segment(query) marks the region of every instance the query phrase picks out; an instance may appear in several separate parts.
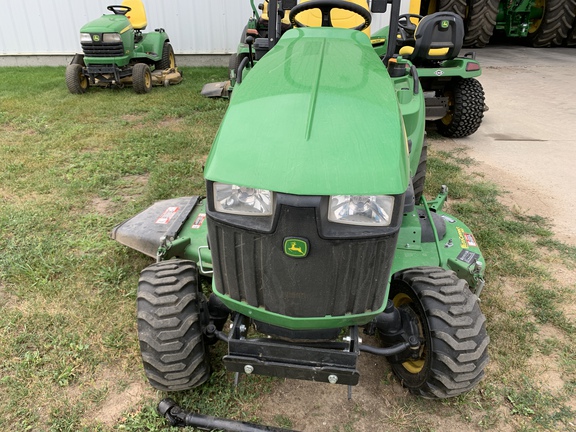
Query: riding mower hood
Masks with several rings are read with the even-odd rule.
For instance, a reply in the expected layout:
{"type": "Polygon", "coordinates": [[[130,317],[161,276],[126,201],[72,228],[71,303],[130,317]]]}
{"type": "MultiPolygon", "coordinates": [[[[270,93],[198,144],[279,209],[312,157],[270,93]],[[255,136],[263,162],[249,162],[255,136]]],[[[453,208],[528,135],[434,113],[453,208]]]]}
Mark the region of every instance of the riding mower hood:
{"type": "Polygon", "coordinates": [[[81,94],[86,92],[89,86],[120,87],[131,85],[136,93],[148,93],[154,85],[167,85],[180,83],[183,75],[177,70],[174,53],[168,36],[163,29],[157,29],[153,32],[143,33],[147,25],[147,20],[144,6],[141,0],[124,0],[121,5],[113,5],[106,7],[113,14],[107,14],[83,26],[80,31],[80,38],[83,54],[76,54],[66,70],[66,85],[72,94],[81,94]]]}
{"type": "MultiPolygon", "coordinates": [[[[203,384],[210,375],[209,348],[214,343],[226,343],[225,368],[237,374],[257,374],[346,385],[349,390],[360,381],[357,359],[362,354],[385,356],[402,384],[416,394],[431,398],[447,398],[470,391],[483,378],[489,340],[478,298],[484,284],[485,263],[472,232],[463,222],[442,210],[448,194],[445,186],[431,202],[423,197],[426,169],[425,108],[423,91],[411,61],[396,56],[393,43],[382,60],[363,31],[371,22],[370,10],[342,0],[314,0],[298,4],[286,0],[269,3],[269,20],[281,19],[276,10],[288,10],[292,27],[279,38],[268,38],[267,52],[236,87],[205,165],[206,198],[192,196],[161,201],[112,229],[112,238],[157,260],[141,272],[137,296],[138,334],[144,370],[152,386],[163,391],[187,390],[203,384]],[[331,26],[331,10],[339,8],[359,14],[361,23],[350,30],[331,26]],[[322,26],[308,28],[298,16],[312,9],[320,12],[322,26]],[[202,289],[201,280],[211,278],[211,287],[202,289]]],[[[173,415],[172,402],[162,404],[160,412],[176,424],[196,424],[193,417],[173,415]]],[[[401,0],[391,0],[391,35],[396,33],[401,0]]],[[[372,0],[372,13],[384,12],[389,2],[372,0]]]]}

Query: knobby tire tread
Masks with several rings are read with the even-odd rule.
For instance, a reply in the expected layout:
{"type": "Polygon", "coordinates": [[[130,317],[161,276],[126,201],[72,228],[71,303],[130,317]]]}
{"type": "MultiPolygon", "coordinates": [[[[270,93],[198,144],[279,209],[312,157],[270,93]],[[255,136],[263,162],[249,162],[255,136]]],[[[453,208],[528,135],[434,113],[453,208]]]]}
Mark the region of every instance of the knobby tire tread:
{"type": "Polygon", "coordinates": [[[210,371],[201,325],[201,314],[200,307],[202,296],[198,291],[197,269],[193,262],[181,260],[169,260],[151,265],[142,271],[138,286],[137,305],[138,334],[145,373],[152,386],[160,390],[169,391],[187,390],[198,386],[208,379],[210,371]]]}
{"type": "Polygon", "coordinates": [[[489,41],[494,31],[498,12],[499,0],[471,0],[468,13],[465,22],[465,34],[463,46],[467,47],[484,47],[489,41]]]}
{"type": "Polygon", "coordinates": [[[426,316],[429,340],[433,349],[427,351],[426,366],[419,374],[409,373],[400,363],[392,364],[392,368],[400,380],[411,392],[427,398],[444,398],[456,396],[471,390],[484,377],[484,369],[489,360],[487,349],[489,337],[486,331],[484,315],[480,312],[478,297],[471,292],[466,281],[459,279],[453,271],[435,267],[416,267],[394,275],[391,287],[391,298],[399,292],[411,291],[426,316]]]}
{"type": "Polygon", "coordinates": [[[473,78],[457,79],[452,83],[451,88],[453,99],[453,105],[451,109],[452,119],[447,125],[441,119],[436,121],[437,130],[441,135],[452,138],[461,138],[471,135],[479,129],[484,115],[484,107],[485,97],[482,85],[479,81],[473,78]]]}

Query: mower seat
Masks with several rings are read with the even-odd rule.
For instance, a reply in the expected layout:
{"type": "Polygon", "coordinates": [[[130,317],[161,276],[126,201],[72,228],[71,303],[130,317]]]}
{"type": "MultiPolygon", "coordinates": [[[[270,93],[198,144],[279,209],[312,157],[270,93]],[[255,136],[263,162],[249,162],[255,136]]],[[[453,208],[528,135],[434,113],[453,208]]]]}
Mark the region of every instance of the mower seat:
{"type": "Polygon", "coordinates": [[[462,18],[457,14],[450,12],[438,12],[423,17],[417,25],[414,37],[415,41],[414,46],[405,46],[400,49],[399,54],[403,57],[410,60],[416,65],[422,62],[435,61],[442,61],[455,58],[462,48],[464,35],[464,24],[462,18]]]}
{"type": "Polygon", "coordinates": [[[143,2],[140,0],[123,0],[122,6],[126,6],[132,8],[126,15],[132,25],[134,29],[140,31],[145,29],[147,25],[147,21],[146,14],[143,2]]]}
{"type": "MultiPolygon", "coordinates": [[[[333,27],[342,28],[353,28],[363,23],[364,21],[361,17],[354,13],[343,9],[333,9],[331,13],[331,18],[333,27]]],[[[310,27],[319,27],[321,24],[321,12],[317,9],[310,9],[312,10],[305,11],[298,15],[298,21],[310,27]]],[[[344,0],[361,6],[368,10],[370,9],[366,0],[344,0]]],[[[362,31],[370,37],[370,26],[362,31]]],[[[301,4],[311,0],[301,0],[301,4]]]]}

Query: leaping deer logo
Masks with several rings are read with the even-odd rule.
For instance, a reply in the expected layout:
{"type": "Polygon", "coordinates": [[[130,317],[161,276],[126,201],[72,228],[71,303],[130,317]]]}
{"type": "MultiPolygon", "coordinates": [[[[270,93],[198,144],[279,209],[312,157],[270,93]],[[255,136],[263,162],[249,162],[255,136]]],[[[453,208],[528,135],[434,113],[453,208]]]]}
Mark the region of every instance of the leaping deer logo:
{"type": "Polygon", "coordinates": [[[297,252],[301,255],[305,254],[304,253],[301,247],[297,247],[296,244],[298,243],[294,242],[291,242],[290,248],[287,249],[292,252],[297,252]]]}
{"type": "Polygon", "coordinates": [[[307,256],[308,252],[308,246],[307,241],[303,239],[293,238],[285,239],[284,246],[284,250],[285,254],[291,257],[296,258],[302,258],[307,256]]]}

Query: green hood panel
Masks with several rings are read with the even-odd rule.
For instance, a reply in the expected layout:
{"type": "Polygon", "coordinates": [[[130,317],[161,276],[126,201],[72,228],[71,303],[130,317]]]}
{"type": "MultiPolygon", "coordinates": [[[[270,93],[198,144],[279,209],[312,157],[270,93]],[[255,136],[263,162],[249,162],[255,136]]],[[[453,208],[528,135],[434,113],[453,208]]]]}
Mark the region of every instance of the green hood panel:
{"type": "Polygon", "coordinates": [[[121,15],[103,15],[99,18],[92,21],[86,24],[81,28],[80,33],[118,33],[125,29],[127,26],[131,26],[130,22],[125,16],[121,15]]]}
{"type": "Polygon", "coordinates": [[[366,195],[403,193],[407,189],[409,175],[407,145],[394,88],[383,64],[372,48],[368,37],[361,32],[334,28],[306,28],[291,30],[284,34],[276,46],[260,60],[239,85],[235,86],[232,99],[214,142],[205,170],[205,177],[210,180],[300,195],[360,194],[366,195]]]}

